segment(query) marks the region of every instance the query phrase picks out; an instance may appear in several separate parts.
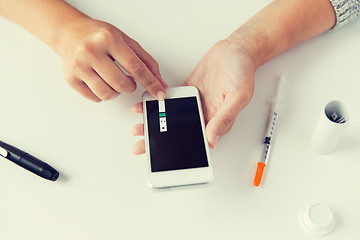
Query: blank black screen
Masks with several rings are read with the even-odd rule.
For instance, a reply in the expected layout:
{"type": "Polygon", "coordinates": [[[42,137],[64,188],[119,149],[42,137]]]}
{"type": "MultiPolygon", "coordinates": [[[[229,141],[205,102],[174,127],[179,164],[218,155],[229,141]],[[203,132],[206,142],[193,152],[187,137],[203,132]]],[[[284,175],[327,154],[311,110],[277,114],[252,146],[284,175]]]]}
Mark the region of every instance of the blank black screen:
{"type": "Polygon", "coordinates": [[[160,132],[158,100],[146,101],[147,116],[149,137],[150,157],[152,172],[186,169],[190,168],[207,167],[208,163],[201,126],[200,118],[198,108],[196,97],[185,97],[187,98],[165,99],[165,106],[167,126],[167,132],[160,132]]]}

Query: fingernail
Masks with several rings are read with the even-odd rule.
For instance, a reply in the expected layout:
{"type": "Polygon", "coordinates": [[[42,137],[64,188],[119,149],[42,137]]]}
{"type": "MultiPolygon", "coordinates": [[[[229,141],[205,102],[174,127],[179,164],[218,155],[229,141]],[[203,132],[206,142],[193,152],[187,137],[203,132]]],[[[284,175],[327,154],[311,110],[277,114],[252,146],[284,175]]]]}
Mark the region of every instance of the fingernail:
{"type": "Polygon", "coordinates": [[[165,96],[165,92],[160,90],[160,91],[157,92],[157,97],[159,100],[163,100],[164,99],[166,95],[165,96]]]}
{"type": "Polygon", "coordinates": [[[214,140],[213,145],[215,150],[218,140],[219,140],[219,135],[217,135],[214,140]]]}

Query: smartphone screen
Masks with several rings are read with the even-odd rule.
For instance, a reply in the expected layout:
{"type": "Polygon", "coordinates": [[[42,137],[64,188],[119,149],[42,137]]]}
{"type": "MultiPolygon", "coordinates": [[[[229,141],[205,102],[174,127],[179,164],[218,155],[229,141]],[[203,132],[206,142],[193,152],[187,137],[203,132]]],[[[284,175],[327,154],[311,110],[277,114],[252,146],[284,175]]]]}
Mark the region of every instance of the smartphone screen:
{"type": "Polygon", "coordinates": [[[156,172],[187,169],[195,168],[208,167],[207,155],[202,130],[197,101],[196,97],[183,97],[179,98],[165,99],[166,118],[167,130],[163,132],[160,131],[159,110],[158,100],[154,100],[146,101],[146,107],[148,126],[149,145],[150,151],[151,171],[156,172]]]}

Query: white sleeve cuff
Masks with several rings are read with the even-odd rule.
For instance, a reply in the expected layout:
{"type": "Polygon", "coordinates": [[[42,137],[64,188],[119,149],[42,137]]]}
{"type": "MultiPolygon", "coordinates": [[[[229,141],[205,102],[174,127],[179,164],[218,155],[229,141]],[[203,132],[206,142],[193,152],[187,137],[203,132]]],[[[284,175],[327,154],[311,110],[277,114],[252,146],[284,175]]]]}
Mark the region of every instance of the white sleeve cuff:
{"type": "Polygon", "coordinates": [[[336,23],[333,29],[336,29],[341,27],[349,23],[359,16],[360,14],[360,0],[330,0],[334,8],[336,15],[336,23]]]}

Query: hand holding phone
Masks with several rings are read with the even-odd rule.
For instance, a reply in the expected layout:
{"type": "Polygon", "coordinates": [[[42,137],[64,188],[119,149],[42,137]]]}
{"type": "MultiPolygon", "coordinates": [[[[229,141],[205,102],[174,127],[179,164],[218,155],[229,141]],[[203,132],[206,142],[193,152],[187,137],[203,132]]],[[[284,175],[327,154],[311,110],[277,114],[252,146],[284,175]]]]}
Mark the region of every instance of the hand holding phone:
{"type": "MultiPolygon", "coordinates": [[[[228,40],[222,40],[215,44],[200,61],[183,85],[196,87],[200,91],[202,101],[204,118],[206,126],[206,134],[208,142],[211,148],[216,148],[219,139],[231,129],[239,112],[249,103],[252,97],[254,89],[254,82],[255,72],[257,68],[253,58],[243,46],[235,44],[228,40]]],[[[136,155],[145,153],[145,142],[142,140],[134,144],[133,151],[136,155]]],[[[133,127],[133,135],[144,135],[143,124],[138,124],[133,127]]],[[[133,106],[133,113],[143,113],[141,101],[133,106]]]]}
{"type": "Polygon", "coordinates": [[[213,179],[213,176],[209,153],[208,144],[205,133],[205,127],[199,94],[196,87],[189,87],[168,88],[166,99],[162,101],[155,100],[147,91],[143,95],[144,131],[145,139],[145,150],[149,168],[149,183],[154,188],[161,188],[208,183],[213,179]]]}

